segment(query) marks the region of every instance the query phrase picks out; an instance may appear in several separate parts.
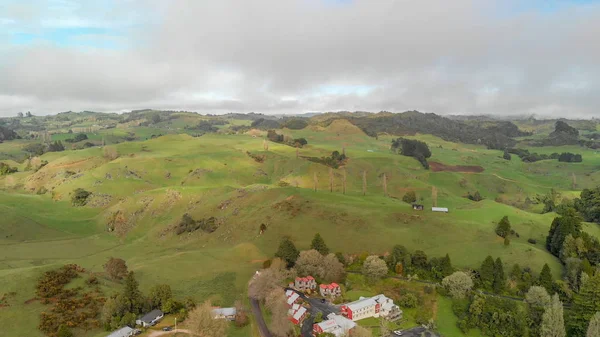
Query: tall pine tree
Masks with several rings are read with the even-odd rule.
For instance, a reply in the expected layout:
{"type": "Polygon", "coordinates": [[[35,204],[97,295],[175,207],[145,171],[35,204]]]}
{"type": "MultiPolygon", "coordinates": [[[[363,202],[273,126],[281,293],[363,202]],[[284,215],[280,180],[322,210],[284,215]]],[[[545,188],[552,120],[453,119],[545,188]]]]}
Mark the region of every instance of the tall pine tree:
{"type": "Polygon", "coordinates": [[[441,260],[441,272],[444,278],[445,277],[450,275],[454,272],[449,254],[446,254],[441,260]]]}
{"type": "Polygon", "coordinates": [[[487,256],[483,262],[480,269],[480,278],[482,285],[484,289],[491,290],[494,280],[494,266],[495,266],[493,258],[491,256],[487,256]]]}
{"type": "Polygon", "coordinates": [[[552,298],[551,304],[547,306],[542,317],[542,322],[540,328],[540,337],[565,337],[566,333],[564,325],[563,305],[559,298],[558,294],[555,294],[552,298]]]}
{"type": "Polygon", "coordinates": [[[500,293],[504,290],[506,279],[503,268],[503,264],[500,258],[498,257],[495,262],[494,265],[494,271],[493,288],[494,292],[499,293],[500,293]]]}
{"type": "Polygon", "coordinates": [[[312,241],[311,245],[311,249],[317,250],[317,251],[323,255],[325,255],[329,254],[329,249],[322,238],[319,233],[316,233],[312,241]]]}
{"type": "Polygon", "coordinates": [[[596,272],[595,275],[591,276],[588,281],[583,284],[579,292],[574,297],[568,325],[569,335],[574,336],[581,337],[585,336],[588,324],[592,318],[600,309],[600,273],[596,272]]]}
{"type": "Polygon", "coordinates": [[[144,303],[143,295],[139,289],[139,285],[137,280],[135,279],[134,272],[130,271],[125,279],[125,285],[123,290],[122,297],[124,299],[125,311],[130,312],[136,314],[140,314],[142,311],[144,303]]]}
{"type": "Polygon", "coordinates": [[[553,285],[553,281],[551,273],[550,268],[546,263],[543,267],[539,277],[538,284],[543,287],[551,294],[552,292],[553,285]]]}
{"type": "Polygon", "coordinates": [[[281,242],[275,256],[280,258],[286,262],[288,268],[293,267],[295,263],[299,256],[299,252],[289,237],[284,237],[281,242]]]}

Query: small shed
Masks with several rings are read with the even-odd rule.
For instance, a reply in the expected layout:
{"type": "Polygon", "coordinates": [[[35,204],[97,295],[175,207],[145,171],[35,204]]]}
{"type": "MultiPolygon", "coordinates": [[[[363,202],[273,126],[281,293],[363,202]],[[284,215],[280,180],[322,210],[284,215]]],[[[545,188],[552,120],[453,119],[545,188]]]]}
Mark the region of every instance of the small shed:
{"type": "Polygon", "coordinates": [[[106,337],[127,337],[134,336],[135,332],[135,330],[127,326],[124,327],[118,330],[114,331],[106,337]]]}
{"type": "Polygon", "coordinates": [[[237,312],[235,307],[232,307],[228,308],[215,308],[212,310],[213,318],[216,319],[220,319],[235,320],[236,314],[237,312]]]}
{"type": "Polygon", "coordinates": [[[412,204],[412,206],[413,210],[417,210],[421,211],[424,210],[424,205],[418,204],[412,204]]]}
{"type": "Polygon", "coordinates": [[[432,207],[432,211],[435,212],[441,212],[448,213],[449,211],[449,209],[448,208],[440,207],[432,207]]]}

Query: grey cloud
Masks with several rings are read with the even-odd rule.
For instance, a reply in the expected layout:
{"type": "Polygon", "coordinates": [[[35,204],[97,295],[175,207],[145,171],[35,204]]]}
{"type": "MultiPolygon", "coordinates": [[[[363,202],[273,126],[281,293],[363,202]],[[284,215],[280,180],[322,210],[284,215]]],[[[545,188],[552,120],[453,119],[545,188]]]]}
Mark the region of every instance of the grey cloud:
{"type": "Polygon", "coordinates": [[[440,113],[546,114],[593,117],[600,102],[600,48],[596,41],[600,26],[600,5],[583,5],[550,13],[510,12],[511,2],[458,0],[453,1],[359,0],[344,5],[315,0],[196,1],[182,0],[174,2],[130,2],[118,11],[120,20],[131,16],[134,7],[153,17],[150,26],[128,32],[129,47],[121,50],[86,50],[40,45],[10,49],[0,60],[0,100],[0,114],[11,115],[22,109],[43,112],[85,109],[181,108],[205,112],[252,111],[287,113],[320,110],[381,110],[400,111],[411,109],[440,113]],[[322,85],[368,86],[377,88],[365,94],[330,94],[317,92],[322,85]]]}

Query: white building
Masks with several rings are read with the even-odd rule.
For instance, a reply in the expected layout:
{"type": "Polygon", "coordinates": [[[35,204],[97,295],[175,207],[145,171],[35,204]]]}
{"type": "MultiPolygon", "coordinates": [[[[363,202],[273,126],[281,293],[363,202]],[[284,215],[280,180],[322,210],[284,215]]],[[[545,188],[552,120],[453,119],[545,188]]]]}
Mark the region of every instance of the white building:
{"type": "Polygon", "coordinates": [[[212,309],[213,318],[216,319],[220,319],[235,320],[236,315],[237,311],[235,307],[232,307],[228,308],[216,308],[212,309]]]}
{"type": "Polygon", "coordinates": [[[114,331],[106,337],[127,337],[134,336],[135,332],[135,330],[127,326],[124,327],[118,330],[114,331]]]}
{"type": "Polygon", "coordinates": [[[341,306],[341,311],[344,316],[353,321],[355,321],[370,317],[383,317],[392,320],[394,320],[402,317],[402,312],[397,305],[392,302],[394,301],[381,294],[373,297],[367,298],[362,297],[358,300],[341,306]]]}
{"type": "Polygon", "coordinates": [[[327,316],[328,319],[319,323],[313,325],[313,329],[314,335],[318,335],[324,333],[331,333],[338,337],[347,336],[350,330],[356,326],[356,323],[349,319],[339,315],[331,314],[327,316]]]}
{"type": "Polygon", "coordinates": [[[435,212],[441,212],[448,213],[449,211],[449,209],[448,208],[438,207],[432,207],[432,211],[435,212]]]}

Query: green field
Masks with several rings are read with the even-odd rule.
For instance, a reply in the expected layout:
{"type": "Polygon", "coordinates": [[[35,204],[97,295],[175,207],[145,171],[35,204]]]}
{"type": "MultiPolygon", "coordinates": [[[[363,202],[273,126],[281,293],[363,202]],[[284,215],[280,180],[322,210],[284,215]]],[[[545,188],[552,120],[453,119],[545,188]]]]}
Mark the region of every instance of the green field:
{"type": "MultiPolygon", "coordinates": [[[[430,162],[484,167],[483,173],[437,172],[423,169],[416,160],[389,152],[391,136],[369,137],[345,120],[336,121],[327,127],[311,126],[302,130],[281,130],[286,136],[307,138],[309,144],[298,151],[301,156],[322,157],[344,148],[349,159],[344,168],[334,170],[333,192],[329,192],[329,168],[296,156],[296,148],[270,142],[268,151],[263,150],[263,138],[244,134],[207,134],[200,137],[178,134],[185,123],[174,119],[171,131],[148,127],[102,130],[87,137],[97,142],[104,136],[124,136],[131,130],[141,141],[116,143],[119,158],[111,162],[103,157],[101,148],[48,153],[40,157],[49,163],[38,171],[23,171],[25,165],[17,163],[21,172],[0,177],[0,293],[16,292],[8,307],[0,308],[0,322],[7,336],[42,336],[37,329],[38,314],[45,308],[37,302],[25,304],[34,294],[35,281],[43,271],[68,263],[76,263],[97,273],[109,257],[122,257],[136,274],[143,291],[158,283],[170,283],[177,298],[193,297],[198,301],[210,298],[218,305],[231,305],[237,299],[244,299],[248,278],[274,253],[281,238],[289,235],[300,249],[307,249],[314,234],[319,231],[333,252],[384,254],[398,243],[412,250],[423,249],[430,257],[450,254],[453,264],[460,268],[477,268],[486,255],[501,257],[507,266],[518,263],[538,273],[545,262],[549,264],[555,277],[560,278],[562,270],[559,261],[545,250],[544,241],[555,214],[538,214],[536,204],[525,210],[513,206],[555,188],[564,197],[573,198],[581,188],[597,186],[600,180],[600,153],[579,147],[531,148],[531,152],[546,153],[570,151],[584,154],[584,162],[570,164],[549,160],[529,164],[521,162],[516,155],[510,162],[502,159],[502,152],[475,145],[452,143],[430,135],[418,135],[411,137],[427,142],[433,153],[430,162]],[[196,219],[214,217],[219,220],[219,228],[212,234],[197,232],[177,236],[171,228],[186,212],[196,219]],[[495,223],[507,215],[518,234],[507,248],[494,232],[495,223]],[[70,205],[70,196],[77,187],[94,193],[90,205],[78,208],[70,205]],[[415,190],[426,211],[413,211],[410,205],[401,201],[403,194],[415,190]],[[431,191],[434,186],[438,189],[438,206],[450,208],[449,214],[428,212],[432,204],[431,191]],[[466,193],[479,191],[486,200],[475,202],[465,199],[466,193]],[[117,214],[120,218],[113,232],[106,231],[109,223],[117,214]],[[246,152],[267,156],[263,163],[255,162],[246,152]],[[342,169],[347,173],[347,193],[342,195],[342,169]],[[362,172],[367,171],[367,194],[362,193],[362,172]],[[387,188],[389,196],[384,196],[382,176],[385,172],[388,179],[387,188]],[[259,236],[259,225],[267,224],[266,232],[259,236]],[[168,134],[159,138],[144,140],[157,133],[168,134]],[[318,178],[317,191],[313,191],[314,175],[318,178]],[[577,178],[576,189],[572,187],[572,174],[577,178]],[[538,239],[535,246],[526,241],[530,238],[538,239]],[[43,186],[45,194],[36,194],[43,186]]],[[[459,336],[448,300],[439,299],[438,326],[445,336],[459,336]]],[[[26,141],[0,143],[0,153],[16,153],[26,141]]],[[[585,224],[585,230],[598,238],[600,231],[597,225],[585,224]]],[[[52,139],[65,140],[70,134],[57,132],[52,139]]],[[[231,330],[231,336],[242,336],[249,331],[231,330]]],[[[91,331],[81,336],[101,336],[100,331],[91,331]]],[[[249,121],[235,121],[231,125],[248,125],[249,121]]],[[[114,285],[107,285],[107,292],[120,289],[114,285]]],[[[355,290],[348,295],[354,298],[363,294],[355,290]]]]}

